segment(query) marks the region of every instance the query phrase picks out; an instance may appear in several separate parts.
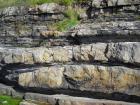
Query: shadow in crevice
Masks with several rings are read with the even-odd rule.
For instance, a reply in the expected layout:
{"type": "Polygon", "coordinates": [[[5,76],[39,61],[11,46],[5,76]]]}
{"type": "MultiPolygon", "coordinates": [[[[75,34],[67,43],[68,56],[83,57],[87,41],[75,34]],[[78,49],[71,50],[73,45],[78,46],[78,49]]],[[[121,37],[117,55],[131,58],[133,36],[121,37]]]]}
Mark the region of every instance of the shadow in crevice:
{"type": "Polygon", "coordinates": [[[13,73],[17,73],[32,72],[37,70],[42,67],[50,67],[57,66],[55,67],[63,66],[78,65],[85,65],[83,64],[87,65],[104,66],[110,67],[117,66],[125,67],[133,69],[138,70],[140,69],[140,67],[139,63],[126,63],[119,61],[116,59],[114,59],[106,61],[100,61],[92,59],[87,61],[81,61],[83,60],[77,61],[77,60],[73,58],[74,59],[70,59],[72,60],[64,63],[62,62],[43,63],[27,64],[21,63],[5,64],[2,66],[1,67],[1,71],[0,69],[1,76],[4,76],[6,74],[13,73]]]}
{"type": "Polygon", "coordinates": [[[6,82],[0,80],[1,81],[0,83],[2,83],[8,86],[12,86],[15,90],[16,91],[20,93],[26,93],[28,92],[41,94],[45,95],[49,95],[62,94],[71,96],[76,97],[83,97],[97,99],[105,99],[118,101],[122,101],[136,103],[140,103],[140,96],[130,95],[122,93],[116,92],[112,93],[108,93],[93,91],[82,91],[75,89],[68,89],[70,88],[66,89],[60,88],[61,89],[54,88],[56,89],[51,88],[47,88],[31,87],[24,87],[17,85],[19,84],[14,83],[8,84],[10,83],[6,82]]]}
{"type": "Polygon", "coordinates": [[[108,95],[108,93],[100,92],[83,91],[72,89],[74,90],[70,89],[54,89],[38,88],[32,88],[34,87],[29,88],[25,88],[18,86],[17,85],[14,89],[18,91],[25,92],[30,92],[44,94],[48,95],[61,94],[73,96],[78,97],[84,97],[96,99],[107,99],[111,100],[122,101],[131,102],[140,103],[140,97],[138,96],[133,95],[129,95],[117,92],[113,93],[109,93],[108,95]]]}
{"type": "Polygon", "coordinates": [[[137,34],[136,32],[134,32],[135,34],[128,35],[130,34],[124,35],[126,34],[122,35],[117,34],[113,33],[110,33],[100,32],[96,35],[85,35],[81,36],[79,35],[71,36],[70,32],[69,34],[68,32],[66,36],[54,37],[45,37],[47,38],[41,37],[22,37],[18,39],[19,38],[14,38],[14,40],[13,41],[13,37],[2,37],[0,38],[1,42],[0,43],[4,46],[8,45],[14,47],[28,47],[26,48],[37,47],[44,46],[48,48],[51,48],[55,46],[69,46],[85,44],[100,43],[98,42],[103,43],[109,43],[114,42],[112,43],[123,42],[140,42],[140,36],[137,30],[137,34]],[[32,40],[32,43],[28,42],[26,42],[25,43],[24,38],[28,38],[32,40]]]}
{"type": "Polygon", "coordinates": [[[67,37],[67,41],[68,40],[70,44],[75,45],[85,44],[98,43],[99,42],[106,43],[115,42],[113,43],[122,42],[140,42],[140,36],[138,35],[133,35],[135,36],[131,35],[127,35],[129,36],[123,35],[116,35],[114,34],[113,36],[111,35],[106,34],[108,35],[99,35],[95,36],[91,35],[85,36],[79,36],[77,35],[74,37],[71,36],[67,37]]]}

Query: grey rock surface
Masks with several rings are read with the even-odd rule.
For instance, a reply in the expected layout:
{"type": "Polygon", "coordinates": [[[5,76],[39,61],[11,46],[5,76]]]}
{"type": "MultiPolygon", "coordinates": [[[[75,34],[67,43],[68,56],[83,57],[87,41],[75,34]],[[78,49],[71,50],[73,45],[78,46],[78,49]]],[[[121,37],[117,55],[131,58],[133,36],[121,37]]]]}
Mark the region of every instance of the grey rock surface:
{"type": "MultiPolygon", "coordinates": [[[[2,9],[0,9],[0,94],[5,95],[9,95],[13,97],[25,98],[25,101],[21,102],[21,105],[32,105],[30,104],[42,105],[41,100],[51,105],[137,105],[136,102],[140,103],[140,37],[140,0],[92,0],[92,4],[90,1],[83,2],[86,4],[76,4],[72,8],[78,8],[80,7],[86,11],[82,12],[78,11],[78,18],[80,23],[65,32],[61,32],[49,26],[55,23],[65,21],[69,17],[65,14],[65,10],[69,7],[54,3],[46,3],[38,6],[28,7],[23,6],[19,7],[14,6],[2,9]],[[94,99],[96,98],[112,99],[110,100],[94,99]],[[134,102],[136,103],[121,102],[126,101],[134,102]],[[112,100],[123,100],[121,101],[110,101],[112,100]],[[40,103],[32,102],[34,100],[40,103]],[[36,93],[29,93],[34,92],[36,93]],[[90,97],[92,98],[85,98],[90,97]]],[[[70,25],[73,25],[73,21],[70,25]]]]}
{"type": "Polygon", "coordinates": [[[113,6],[118,6],[129,5],[140,4],[140,1],[138,0],[92,0],[92,6],[98,8],[108,7],[113,6]]]}
{"type": "Polygon", "coordinates": [[[69,35],[74,36],[76,35],[81,36],[107,36],[105,37],[109,36],[113,36],[111,37],[119,36],[117,37],[121,36],[128,37],[132,35],[133,36],[138,35],[139,37],[140,30],[139,32],[140,27],[140,23],[139,21],[127,22],[120,21],[118,22],[101,22],[94,24],[96,23],[88,23],[87,25],[87,23],[79,25],[78,25],[71,30],[73,32],[69,35]]]}
{"type": "Polygon", "coordinates": [[[47,4],[43,4],[38,7],[38,10],[43,13],[60,13],[64,11],[64,7],[61,6],[55,3],[45,3],[47,4]]]}
{"type": "Polygon", "coordinates": [[[0,94],[3,95],[7,95],[11,96],[15,98],[23,98],[24,94],[19,92],[15,90],[14,90],[12,86],[8,86],[0,83],[0,94]]]}
{"type": "Polygon", "coordinates": [[[133,44],[129,42],[125,43],[126,44],[122,43],[109,44],[108,47],[109,48],[107,53],[107,57],[111,59],[111,60],[115,60],[120,61],[126,63],[131,63],[136,64],[138,63],[139,65],[140,58],[139,60],[139,55],[137,54],[140,54],[140,48],[139,50],[140,45],[137,43],[133,43],[133,44]]]}
{"type": "Polygon", "coordinates": [[[75,62],[75,61],[80,62],[84,61],[91,62],[99,61],[103,62],[114,61],[125,63],[129,63],[135,65],[139,65],[140,61],[139,59],[140,51],[139,52],[140,48],[139,49],[140,43],[138,42],[121,42],[117,43],[107,43],[109,44],[104,43],[100,43],[84,45],[76,46],[55,47],[51,48],[43,48],[45,47],[39,48],[0,48],[0,54],[1,58],[0,60],[1,64],[2,62],[6,64],[19,63],[27,64],[44,63],[53,63],[58,62],[60,63],[75,62]]]}
{"type": "Polygon", "coordinates": [[[93,99],[89,98],[75,97],[64,95],[51,95],[53,96],[46,95],[46,96],[44,95],[31,93],[27,93],[25,96],[25,99],[29,100],[28,99],[40,100],[44,101],[42,100],[46,99],[45,102],[47,99],[47,103],[48,101],[51,105],[55,105],[57,103],[59,105],[82,105],[80,104],[85,105],[99,105],[97,104],[101,105],[99,104],[103,105],[101,104],[107,105],[111,105],[109,104],[114,105],[139,105],[136,103],[128,103],[119,101],[103,100],[93,99]]]}

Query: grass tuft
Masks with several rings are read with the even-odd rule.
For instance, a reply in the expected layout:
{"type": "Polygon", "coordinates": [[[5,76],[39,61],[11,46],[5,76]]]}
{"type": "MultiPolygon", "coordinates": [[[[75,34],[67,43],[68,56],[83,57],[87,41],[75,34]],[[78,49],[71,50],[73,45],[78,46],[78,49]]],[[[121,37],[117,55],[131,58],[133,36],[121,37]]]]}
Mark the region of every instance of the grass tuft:
{"type": "Polygon", "coordinates": [[[64,14],[65,14],[66,18],[62,21],[60,21],[50,26],[50,29],[61,31],[64,31],[69,29],[79,23],[78,17],[78,13],[80,9],[81,8],[73,8],[74,4],[76,3],[80,3],[88,1],[89,0],[0,0],[0,8],[11,6],[20,5],[30,5],[28,6],[35,5],[39,5],[45,3],[52,3],[52,2],[64,5],[68,6],[67,7],[67,8],[64,14]]]}
{"type": "Polygon", "coordinates": [[[9,6],[22,5],[34,5],[46,3],[52,3],[52,2],[64,5],[68,6],[69,5],[73,5],[71,4],[78,3],[76,4],[80,3],[84,2],[83,3],[91,0],[0,0],[0,8],[9,7],[9,6]]]}
{"type": "Polygon", "coordinates": [[[0,95],[0,105],[19,105],[19,104],[22,100],[17,98],[13,98],[9,96],[0,95]]]}
{"type": "Polygon", "coordinates": [[[68,6],[68,7],[64,14],[65,14],[67,18],[66,18],[63,20],[53,24],[54,25],[50,25],[49,29],[51,30],[55,30],[63,32],[61,31],[65,31],[71,28],[79,23],[78,16],[78,15],[77,11],[73,8],[71,7],[73,6],[68,6]]]}
{"type": "Polygon", "coordinates": [[[56,23],[51,26],[50,29],[51,29],[63,32],[64,31],[65,31],[71,28],[80,22],[76,19],[64,19],[64,20],[56,23]],[[52,27],[54,28],[51,28],[52,27]]]}

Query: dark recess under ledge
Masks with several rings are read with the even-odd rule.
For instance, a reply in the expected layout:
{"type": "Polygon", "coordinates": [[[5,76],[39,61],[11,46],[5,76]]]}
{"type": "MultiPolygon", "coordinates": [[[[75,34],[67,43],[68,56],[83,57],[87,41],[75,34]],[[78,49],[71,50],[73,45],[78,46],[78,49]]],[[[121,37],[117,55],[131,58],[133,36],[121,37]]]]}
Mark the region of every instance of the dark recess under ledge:
{"type": "Polygon", "coordinates": [[[139,96],[129,95],[121,93],[116,92],[114,93],[106,94],[108,93],[99,92],[83,91],[78,90],[66,89],[54,89],[38,88],[32,88],[32,87],[30,88],[22,87],[18,85],[14,85],[14,87],[13,88],[18,92],[24,93],[29,92],[37,93],[42,94],[50,95],[61,94],[73,96],[78,97],[84,97],[96,99],[106,99],[120,101],[132,102],[136,103],[140,103],[140,98],[139,96]]]}

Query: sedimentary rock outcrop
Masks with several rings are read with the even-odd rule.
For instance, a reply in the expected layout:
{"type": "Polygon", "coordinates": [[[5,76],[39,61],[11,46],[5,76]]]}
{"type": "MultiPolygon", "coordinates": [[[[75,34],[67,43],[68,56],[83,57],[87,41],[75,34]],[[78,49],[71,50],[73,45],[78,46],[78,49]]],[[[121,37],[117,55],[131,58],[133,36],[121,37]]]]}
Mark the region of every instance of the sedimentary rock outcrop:
{"type": "Polygon", "coordinates": [[[132,105],[132,103],[114,101],[100,100],[85,98],[75,98],[79,96],[94,98],[103,98],[140,103],[140,29],[140,4],[139,0],[92,0],[90,6],[87,6],[84,14],[86,18],[81,18],[81,13],[79,16],[81,23],[70,29],[65,32],[57,31],[49,28],[50,25],[66,18],[64,14],[66,7],[55,3],[44,4],[34,7],[14,7],[16,6],[5,8],[0,11],[0,83],[2,83],[0,86],[0,93],[25,98],[26,101],[22,102],[21,105],[27,104],[31,104],[28,99],[39,101],[45,101],[53,105],[92,105],[96,104],[111,105],[132,105]],[[26,92],[31,92],[42,93],[42,94],[28,93],[26,92]],[[43,94],[58,94],[58,95],[41,95],[43,94]],[[60,94],[68,94],[66,95],[59,95],[60,94]],[[71,95],[73,96],[66,96],[71,95]]]}
{"type": "Polygon", "coordinates": [[[27,73],[23,73],[19,74],[18,81],[18,82],[21,86],[28,87],[33,87],[48,88],[52,88],[74,89],[84,91],[99,92],[110,93],[117,92],[124,93],[126,94],[139,96],[140,95],[139,90],[140,78],[140,74],[139,70],[135,69],[128,68],[119,66],[108,66],[88,65],[68,65],[60,66],[62,65],[58,66],[37,68],[36,67],[36,71],[27,73]]]}
{"type": "Polygon", "coordinates": [[[131,63],[131,64],[139,66],[140,60],[139,61],[140,51],[140,47],[139,49],[140,43],[138,42],[121,42],[117,43],[100,43],[84,45],[70,46],[60,47],[46,48],[42,47],[38,48],[0,48],[0,55],[1,57],[0,62],[3,64],[9,64],[20,63],[27,64],[46,63],[60,63],[79,62],[89,62],[93,63],[97,61],[102,62],[100,63],[104,62],[107,63],[113,61],[119,63],[131,63]]]}

